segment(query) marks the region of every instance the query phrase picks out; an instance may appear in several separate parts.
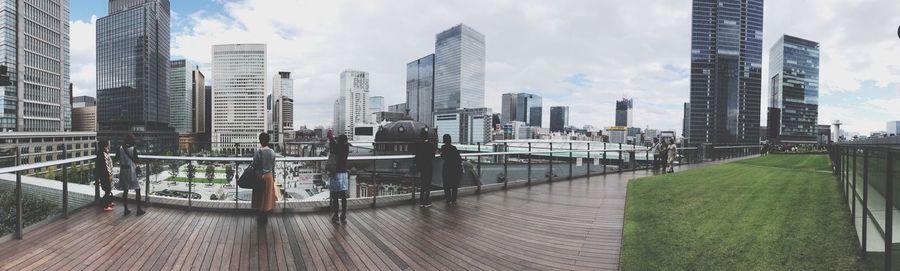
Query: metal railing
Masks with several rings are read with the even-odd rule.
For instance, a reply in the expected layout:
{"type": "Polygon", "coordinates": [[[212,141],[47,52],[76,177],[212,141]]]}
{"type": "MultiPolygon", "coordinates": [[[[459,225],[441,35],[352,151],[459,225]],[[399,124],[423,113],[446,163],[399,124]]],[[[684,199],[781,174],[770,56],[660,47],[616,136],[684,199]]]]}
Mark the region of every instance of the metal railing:
{"type": "Polygon", "coordinates": [[[882,144],[875,142],[866,145],[856,142],[829,146],[829,155],[834,173],[838,176],[844,201],[848,206],[853,224],[857,227],[859,242],[864,257],[868,257],[876,267],[881,267],[885,270],[892,270],[894,258],[900,256],[894,244],[899,242],[895,242],[894,227],[899,225],[894,224],[894,217],[898,211],[900,186],[895,183],[900,181],[900,148],[900,144],[882,144]],[[878,240],[874,245],[871,240],[878,240]],[[873,252],[877,257],[871,257],[873,252]]]}

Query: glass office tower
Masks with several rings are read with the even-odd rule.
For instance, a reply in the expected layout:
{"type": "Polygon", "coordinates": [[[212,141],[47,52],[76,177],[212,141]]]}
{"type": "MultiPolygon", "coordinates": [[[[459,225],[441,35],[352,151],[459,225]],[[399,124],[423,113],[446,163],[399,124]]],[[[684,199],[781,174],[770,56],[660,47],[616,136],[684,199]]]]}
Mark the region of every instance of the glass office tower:
{"type": "Polygon", "coordinates": [[[526,123],[528,126],[535,127],[541,127],[542,123],[542,98],[537,95],[526,93],[507,93],[502,95],[501,110],[501,123],[504,124],[514,121],[526,123]]]}
{"type": "Polygon", "coordinates": [[[563,132],[568,125],[569,119],[569,106],[552,106],[550,109],[550,132],[563,132]]]}
{"type": "Polygon", "coordinates": [[[170,126],[176,130],[179,134],[193,133],[193,106],[194,100],[192,72],[195,66],[182,59],[183,60],[172,60],[170,65],[169,84],[169,88],[170,126]]]}
{"type": "Polygon", "coordinates": [[[802,143],[813,144],[817,142],[818,91],[819,87],[819,43],[792,36],[785,35],[770,49],[770,64],[769,71],[770,80],[768,124],[769,139],[777,142],[788,143],[802,143]]]}
{"type": "Polygon", "coordinates": [[[694,0],[692,12],[691,69],[690,96],[690,144],[710,143],[717,144],[759,143],[761,95],[761,68],[763,28],[763,0],[694,0]]]}
{"type": "Polygon", "coordinates": [[[97,86],[99,138],[112,140],[114,145],[120,143],[125,136],[130,133],[138,137],[140,149],[152,153],[176,149],[178,135],[169,126],[170,117],[168,80],[170,63],[169,58],[169,37],[170,9],[168,0],[109,0],[109,14],[97,20],[97,86]]]}
{"type": "Polygon", "coordinates": [[[407,64],[407,104],[410,116],[413,120],[433,126],[434,98],[435,89],[434,84],[435,77],[434,68],[435,54],[430,54],[407,64]]]}
{"type": "Polygon", "coordinates": [[[464,108],[483,108],[485,91],[485,36],[466,25],[461,24],[437,34],[435,48],[434,111],[450,110],[464,108]]]}
{"type": "Polygon", "coordinates": [[[616,101],[616,106],[615,125],[625,127],[632,127],[633,123],[633,99],[624,99],[616,101]]]}

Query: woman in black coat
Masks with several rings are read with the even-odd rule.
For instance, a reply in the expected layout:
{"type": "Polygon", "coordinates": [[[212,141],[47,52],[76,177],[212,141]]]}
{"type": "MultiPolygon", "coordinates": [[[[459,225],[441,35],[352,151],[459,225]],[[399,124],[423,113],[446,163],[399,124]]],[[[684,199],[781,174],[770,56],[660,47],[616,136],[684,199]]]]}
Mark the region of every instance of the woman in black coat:
{"type": "Polygon", "coordinates": [[[442,175],[446,201],[449,204],[455,204],[457,198],[458,188],[462,174],[462,159],[457,148],[451,144],[451,136],[448,134],[443,134],[443,140],[444,144],[441,148],[441,156],[444,161],[442,175]]]}

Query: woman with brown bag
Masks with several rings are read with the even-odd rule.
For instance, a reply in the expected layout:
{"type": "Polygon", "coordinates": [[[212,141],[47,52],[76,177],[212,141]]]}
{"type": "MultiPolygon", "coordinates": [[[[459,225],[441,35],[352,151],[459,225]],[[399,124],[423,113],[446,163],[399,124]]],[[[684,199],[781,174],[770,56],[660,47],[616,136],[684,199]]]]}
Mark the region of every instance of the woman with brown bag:
{"type": "Polygon", "coordinates": [[[258,210],[258,219],[263,223],[267,222],[269,213],[275,208],[277,196],[277,191],[275,187],[274,180],[275,152],[269,146],[270,136],[266,133],[259,134],[259,142],[261,146],[254,154],[251,166],[253,170],[255,170],[260,182],[253,190],[251,207],[258,210]]]}

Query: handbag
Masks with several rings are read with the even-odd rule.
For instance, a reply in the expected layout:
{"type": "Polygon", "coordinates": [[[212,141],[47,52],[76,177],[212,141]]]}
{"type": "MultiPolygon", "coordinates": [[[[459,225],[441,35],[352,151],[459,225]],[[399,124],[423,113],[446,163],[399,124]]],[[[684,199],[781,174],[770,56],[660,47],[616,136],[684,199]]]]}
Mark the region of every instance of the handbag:
{"type": "Polygon", "coordinates": [[[261,183],[260,178],[261,176],[256,169],[251,166],[247,166],[249,167],[243,171],[237,182],[238,187],[248,189],[254,189],[258,188],[261,183]]]}
{"type": "Polygon", "coordinates": [[[337,163],[336,159],[336,155],[332,152],[328,154],[328,158],[325,164],[325,171],[329,173],[330,175],[334,175],[335,172],[336,174],[336,163],[337,163]]]}

